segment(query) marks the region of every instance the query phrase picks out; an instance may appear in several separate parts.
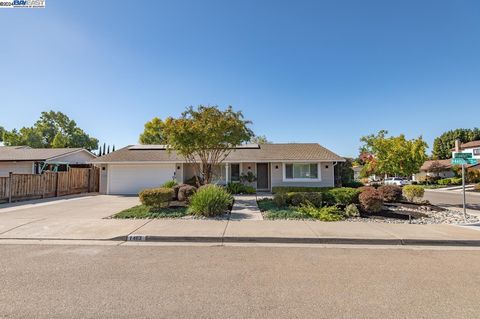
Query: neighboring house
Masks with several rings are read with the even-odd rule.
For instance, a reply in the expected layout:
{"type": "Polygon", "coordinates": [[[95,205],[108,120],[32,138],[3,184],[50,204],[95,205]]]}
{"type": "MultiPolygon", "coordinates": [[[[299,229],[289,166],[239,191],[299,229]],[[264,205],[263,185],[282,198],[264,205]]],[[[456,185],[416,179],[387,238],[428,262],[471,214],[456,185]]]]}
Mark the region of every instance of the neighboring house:
{"type": "MultiPolygon", "coordinates": [[[[478,141],[473,141],[465,143],[460,144],[459,148],[460,152],[467,153],[471,153],[473,154],[473,158],[480,160],[480,140],[476,140],[478,141]]],[[[452,149],[452,158],[453,156],[453,152],[455,152],[455,149],[452,149]]]]}
{"type": "MultiPolygon", "coordinates": [[[[303,186],[334,187],[334,166],[339,162],[345,162],[343,158],[316,143],[307,144],[292,143],[288,144],[252,144],[236,147],[217,170],[217,183],[222,184],[239,181],[241,175],[251,171],[258,179],[252,184],[257,190],[267,191],[276,186],[303,186]]],[[[90,161],[101,168],[100,181],[100,192],[106,194],[136,194],[142,189],[152,187],[158,187],[166,181],[174,179],[178,182],[182,183],[194,177],[194,167],[174,151],[168,151],[164,145],[132,145],[90,161]]]]}
{"type": "Polygon", "coordinates": [[[451,159],[447,159],[443,160],[428,160],[424,162],[420,169],[420,173],[414,174],[413,179],[415,181],[419,181],[424,180],[427,176],[429,177],[450,178],[456,176],[452,170],[451,159]]]}
{"type": "Polygon", "coordinates": [[[55,148],[51,149],[41,148],[39,149],[26,146],[0,146],[0,177],[8,176],[10,172],[17,173],[24,173],[28,174],[37,173],[47,169],[55,169],[64,170],[70,166],[83,166],[88,165],[88,162],[96,158],[94,154],[82,148],[55,148]]]}

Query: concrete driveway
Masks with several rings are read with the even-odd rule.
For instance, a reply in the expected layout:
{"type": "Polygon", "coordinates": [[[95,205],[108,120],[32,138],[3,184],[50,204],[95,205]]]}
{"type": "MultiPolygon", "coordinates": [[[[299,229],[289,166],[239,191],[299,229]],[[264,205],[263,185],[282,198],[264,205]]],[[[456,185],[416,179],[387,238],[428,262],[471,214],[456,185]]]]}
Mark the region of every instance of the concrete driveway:
{"type": "Polygon", "coordinates": [[[139,204],[138,197],[132,197],[97,195],[98,196],[67,197],[45,200],[31,201],[4,205],[0,205],[0,239],[108,239],[129,234],[147,223],[147,220],[129,220],[103,219],[125,209],[139,204]]]}
{"type": "Polygon", "coordinates": [[[32,201],[27,201],[10,204],[4,204],[0,205],[0,221],[7,218],[22,219],[49,219],[53,218],[84,219],[101,219],[112,215],[122,210],[139,204],[138,197],[113,196],[101,195],[93,196],[69,197],[63,197],[51,199],[32,201]]]}

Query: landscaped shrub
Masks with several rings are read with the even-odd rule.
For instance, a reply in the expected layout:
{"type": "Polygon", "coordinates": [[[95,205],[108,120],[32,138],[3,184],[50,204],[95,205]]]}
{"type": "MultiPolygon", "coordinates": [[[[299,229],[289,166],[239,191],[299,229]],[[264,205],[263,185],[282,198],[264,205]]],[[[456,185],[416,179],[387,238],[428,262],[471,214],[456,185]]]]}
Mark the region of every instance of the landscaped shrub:
{"type": "Polygon", "coordinates": [[[233,203],[233,199],[232,195],[227,192],[224,188],[214,185],[206,185],[198,190],[190,199],[189,210],[191,214],[203,216],[213,216],[225,213],[232,204],[233,203]]]}
{"type": "Polygon", "coordinates": [[[474,187],[474,191],[479,192],[480,192],[480,182],[478,185],[477,183],[474,187]]]}
{"type": "Polygon", "coordinates": [[[253,186],[241,184],[242,183],[229,183],[227,186],[227,191],[232,194],[254,194],[256,193],[256,189],[253,186]]]}
{"type": "Polygon", "coordinates": [[[175,192],[170,188],[153,188],[151,189],[144,189],[139,193],[139,197],[142,204],[154,208],[167,207],[172,199],[175,192]]]}
{"type": "Polygon", "coordinates": [[[368,189],[364,189],[359,196],[359,200],[362,210],[368,213],[377,213],[381,211],[383,207],[383,199],[380,193],[376,190],[372,188],[368,189]]]}
{"type": "Polygon", "coordinates": [[[384,202],[398,202],[402,200],[402,188],[398,186],[394,185],[384,185],[378,188],[378,190],[383,198],[384,202]]]}
{"type": "Polygon", "coordinates": [[[344,219],[342,212],[338,207],[334,206],[329,206],[318,208],[311,205],[303,205],[298,208],[298,211],[313,218],[323,221],[338,221],[344,219]]]}
{"type": "Polygon", "coordinates": [[[359,187],[358,190],[361,192],[375,190],[377,189],[371,186],[361,186],[363,187],[359,187]]]}
{"type": "Polygon", "coordinates": [[[359,189],[344,187],[342,188],[335,188],[328,191],[327,193],[332,195],[332,196],[334,200],[335,204],[342,205],[346,206],[347,205],[358,202],[358,197],[360,193],[359,189]]]}
{"type": "Polygon", "coordinates": [[[350,181],[352,182],[344,183],[343,183],[342,187],[358,188],[364,186],[364,183],[363,183],[359,181],[350,181]]]}
{"type": "Polygon", "coordinates": [[[469,183],[480,183],[480,170],[476,169],[470,169],[472,170],[468,170],[467,177],[468,184],[469,183]]]}
{"type": "Polygon", "coordinates": [[[453,177],[455,178],[448,178],[440,179],[436,182],[440,185],[446,185],[444,186],[451,185],[461,185],[462,183],[462,178],[457,178],[453,177]]]}
{"type": "Polygon", "coordinates": [[[314,192],[291,192],[293,193],[288,193],[288,198],[287,200],[289,205],[295,206],[308,205],[312,205],[315,207],[321,207],[322,205],[322,193],[314,192]]]}
{"type": "Polygon", "coordinates": [[[356,205],[354,204],[350,204],[345,208],[344,213],[346,217],[358,217],[360,214],[358,209],[356,205]]]}
{"type": "Polygon", "coordinates": [[[174,180],[168,180],[170,181],[166,181],[164,184],[163,183],[161,187],[164,188],[172,188],[176,186],[177,184],[178,183],[174,180]]]}
{"type": "Polygon", "coordinates": [[[273,201],[278,207],[284,207],[288,205],[288,199],[289,197],[287,193],[280,192],[282,193],[278,193],[274,194],[273,201]]]}
{"type": "Polygon", "coordinates": [[[287,193],[290,192],[323,192],[327,191],[332,188],[326,187],[305,187],[285,186],[275,186],[273,187],[272,188],[272,192],[273,194],[281,192],[287,193]]]}
{"type": "Polygon", "coordinates": [[[178,201],[184,201],[188,202],[190,198],[197,190],[197,188],[193,186],[185,184],[181,186],[178,191],[178,201]]]}
{"type": "Polygon", "coordinates": [[[424,195],[424,188],[420,186],[416,185],[407,185],[403,187],[403,194],[406,199],[411,202],[415,201],[416,200],[420,200],[424,195]]]}

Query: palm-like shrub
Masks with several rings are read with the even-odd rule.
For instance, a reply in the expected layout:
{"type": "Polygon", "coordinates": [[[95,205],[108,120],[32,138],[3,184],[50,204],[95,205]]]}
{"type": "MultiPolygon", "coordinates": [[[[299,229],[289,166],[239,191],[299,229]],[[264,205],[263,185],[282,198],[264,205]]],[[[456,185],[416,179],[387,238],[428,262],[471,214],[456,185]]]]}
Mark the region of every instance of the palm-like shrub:
{"type": "Polygon", "coordinates": [[[214,185],[206,185],[202,187],[190,198],[189,213],[200,216],[206,216],[206,217],[218,215],[225,213],[232,204],[233,203],[233,199],[232,195],[227,192],[224,188],[214,185]]]}

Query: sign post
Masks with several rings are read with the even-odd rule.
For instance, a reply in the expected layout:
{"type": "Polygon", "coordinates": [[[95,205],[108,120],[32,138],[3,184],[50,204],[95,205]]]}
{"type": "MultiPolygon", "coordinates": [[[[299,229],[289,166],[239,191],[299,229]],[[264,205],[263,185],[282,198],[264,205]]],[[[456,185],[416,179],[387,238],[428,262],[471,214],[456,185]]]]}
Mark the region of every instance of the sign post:
{"type": "Polygon", "coordinates": [[[465,223],[467,218],[466,215],[466,200],[465,179],[465,165],[469,164],[470,165],[477,164],[477,160],[473,158],[473,154],[469,153],[455,152],[451,161],[452,165],[461,165],[462,167],[462,179],[463,201],[463,211],[465,223]]]}

